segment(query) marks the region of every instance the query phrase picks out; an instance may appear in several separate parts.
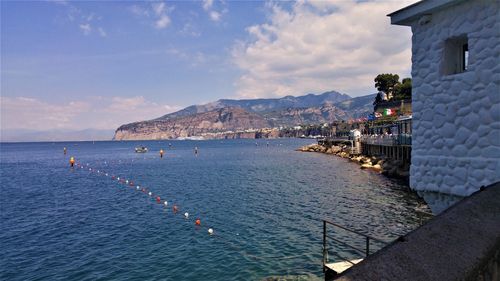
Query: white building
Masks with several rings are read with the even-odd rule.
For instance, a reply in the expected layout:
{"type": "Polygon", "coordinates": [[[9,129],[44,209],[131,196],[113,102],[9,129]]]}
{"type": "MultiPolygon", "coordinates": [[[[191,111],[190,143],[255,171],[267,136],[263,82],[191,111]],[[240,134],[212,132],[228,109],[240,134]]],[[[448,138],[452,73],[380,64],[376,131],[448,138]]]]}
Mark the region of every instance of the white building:
{"type": "Polygon", "coordinates": [[[500,0],[424,0],[390,14],[392,24],[410,26],[412,30],[412,68],[413,90],[412,94],[413,118],[412,160],[410,172],[410,186],[415,190],[433,191],[464,196],[469,195],[484,185],[500,181],[500,0]]]}

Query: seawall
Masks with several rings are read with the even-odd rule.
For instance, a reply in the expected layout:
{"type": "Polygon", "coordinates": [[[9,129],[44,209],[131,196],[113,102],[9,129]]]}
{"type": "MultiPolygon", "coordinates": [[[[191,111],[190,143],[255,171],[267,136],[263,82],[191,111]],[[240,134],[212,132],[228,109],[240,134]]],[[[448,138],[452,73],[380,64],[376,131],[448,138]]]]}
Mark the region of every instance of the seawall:
{"type": "Polygon", "coordinates": [[[348,145],[338,143],[338,145],[325,146],[320,144],[313,144],[301,147],[296,151],[307,152],[315,152],[329,154],[348,159],[359,164],[362,169],[369,169],[383,174],[389,177],[402,179],[408,182],[409,180],[409,161],[405,161],[401,159],[395,159],[381,155],[375,156],[366,155],[356,152],[353,153],[352,148],[348,145]]]}

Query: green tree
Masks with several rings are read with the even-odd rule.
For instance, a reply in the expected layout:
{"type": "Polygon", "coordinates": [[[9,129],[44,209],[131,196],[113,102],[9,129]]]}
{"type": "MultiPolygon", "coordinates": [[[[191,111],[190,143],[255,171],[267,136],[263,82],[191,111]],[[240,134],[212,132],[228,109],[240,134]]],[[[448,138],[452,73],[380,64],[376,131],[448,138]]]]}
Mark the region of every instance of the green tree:
{"type": "Polygon", "coordinates": [[[375,85],[378,91],[384,92],[387,96],[390,100],[394,93],[394,89],[397,84],[399,84],[399,75],[395,74],[389,74],[391,73],[387,74],[380,74],[374,79],[375,85]]]}
{"type": "Polygon", "coordinates": [[[410,78],[404,78],[401,83],[397,84],[394,89],[394,95],[395,99],[400,100],[407,99],[411,99],[412,93],[412,79],[410,78]]]}

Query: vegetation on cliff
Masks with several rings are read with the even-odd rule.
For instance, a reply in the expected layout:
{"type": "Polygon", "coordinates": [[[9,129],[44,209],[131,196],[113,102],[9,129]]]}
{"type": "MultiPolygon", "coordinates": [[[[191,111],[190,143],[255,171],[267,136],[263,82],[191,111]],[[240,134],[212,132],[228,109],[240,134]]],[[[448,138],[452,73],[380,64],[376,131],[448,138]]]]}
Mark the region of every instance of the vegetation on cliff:
{"type": "Polygon", "coordinates": [[[190,106],[177,112],[165,115],[156,119],[122,125],[116,130],[114,140],[171,139],[196,136],[203,136],[207,138],[222,138],[224,133],[229,138],[258,136],[269,137],[283,136],[282,134],[270,133],[261,129],[268,128],[282,128],[298,126],[316,125],[365,116],[371,112],[371,101],[375,95],[355,98],[351,98],[347,95],[332,91],[317,95],[310,94],[298,97],[289,96],[278,99],[232,100],[221,100],[203,105],[190,106]]]}

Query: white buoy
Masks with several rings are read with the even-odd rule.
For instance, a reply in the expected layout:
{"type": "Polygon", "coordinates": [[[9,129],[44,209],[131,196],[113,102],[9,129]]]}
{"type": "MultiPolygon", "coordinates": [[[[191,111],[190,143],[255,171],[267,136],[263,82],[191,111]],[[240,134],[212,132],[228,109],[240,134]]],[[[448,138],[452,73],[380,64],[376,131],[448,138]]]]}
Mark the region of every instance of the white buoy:
{"type": "Polygon", "coordinates": [[[208,231],[209,235],[212,235],[214,232],[212,228],[209,228],[208,231]]]}
{"type": "Polygon", "coordinates": [[[139,190],[140,188],[140,186],[137,186],[136,189],[139,190]]]}
{"type": "Polygon", "coordinates": [[[105,173],[105,176],[108,176],[108,173],[105,173]]]}
{"type": "Polygon", "coordinates": [[[126,180],[126,184],[130,183],[128,182],[130,181],[126,180]]]}
{"type": "Polygon", "coordinates": [[[185,218],[188,218],[189,217],[189,213],[187,212],[184,214],[185,218]]]}
{"type": "Polygon", "coordinates": [[[150,195],[148,196],[152,196],[152,192],[147,193],[150,195]]]}
{"type": "Polygon", "coordinates": [[[164,201],[164,205],[167,206],[168,204],[168,202],[166,201],[164,201]]]}
{"type": "Polygon", "coordinates": [[[117,180],[120,180],[120,177],[117,177],[117,180]]]}

